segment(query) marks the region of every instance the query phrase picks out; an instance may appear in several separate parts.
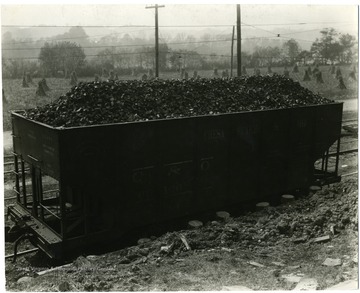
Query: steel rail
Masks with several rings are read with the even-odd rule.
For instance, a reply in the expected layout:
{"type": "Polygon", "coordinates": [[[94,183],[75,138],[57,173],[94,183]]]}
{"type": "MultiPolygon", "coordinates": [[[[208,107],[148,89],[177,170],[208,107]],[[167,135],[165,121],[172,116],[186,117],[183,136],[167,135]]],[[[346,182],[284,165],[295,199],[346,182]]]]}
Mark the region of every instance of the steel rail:
{"type": "Polygon", "coordinates": [[[356,171],[351,173],[345,174],[340,174],[341,177],[345,177],[354,175],[358,174],[358,171],[356,171]]]}
{"type": "MultiPolygon", "coordinates": [[[[17,256],[23,255],[39,251],[39,248],[35,248],[31,249],[23,251],[17,253],[17,256]]],[[[14,256],[14,254],[9,254],[11,255],[7,255],[6,254],[5,259],[13,258],[14,256]]]]}
{"type": "Polygon", "coordinates": [[[356,122],[359,120],[355,119],[346,119],[348,120],[343,120],[342,123],[348,123],[356,121],[356,122]]]}
{"type": "MultiPolygon", "coordinates": [[[[356,149],[352,149],[340,151],[339,154],[339,155],[351,153],[355,152],[359,152],[358,151],[357,147],[356,149]]],[[[336,152],[332,153],[329,153],[328,156],[329,157],[337,156],[338,153],[336,152]]]]}

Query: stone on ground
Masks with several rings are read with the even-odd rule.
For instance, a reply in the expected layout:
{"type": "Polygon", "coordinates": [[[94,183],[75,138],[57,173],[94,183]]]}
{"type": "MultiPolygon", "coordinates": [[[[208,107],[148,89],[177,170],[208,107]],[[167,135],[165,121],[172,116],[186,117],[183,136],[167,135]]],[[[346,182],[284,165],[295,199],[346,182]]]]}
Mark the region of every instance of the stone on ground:
{"type": "Polygon", "coordinates": [[[314,239],[314,243],[321,243],[326,242],[330,240],[330,236],[328,235],[320,237],[314,239]]]}
{"type": "Polygon", "coordinates": [[[70,285],[69,283],[65,281],[66,282],[62,282],[59,286],[59,291],[62,292],[66,292],[71,290],[70,285]]]}
{"type": "Polygon", "coordinates": [[[30,282],[34,279],[33,277],[25,276],[20,278],[17,280],[18,285],[19,284],[21,284],[30,282]]]}
{"type": "Polygon", "coordinates": [[[303,243],[307,241],[307,237],[298,237],[300,238],[296,238],[292,240],[294,244],[296,244],[303,243]]]}
{"type": "Polygon", "coordinates": [[[314,185],[315,186],[310,186],[310,191],[315,192],[319,191],[320,189],[321,191],[321,187],[314,185]]]}
{"type": "Polygon", "coordinates": [[[269,207],[269,203],[267,202],[260,202],[256,204],[256,209],[258,210],[262,210],[269,207]]]}
{"type": "Polygon", "coordinates": [[[281,202],[284,203],[290,203],[294,201],[295,199],[296,198],[292,195],[288,194],[285,194],[281,196],[281,202]]]}
{"type": "Polygon", "coordinates": [[[245,286],[239,285],[235,285],[237,286],[223,286],[221,291],[253,291],[253,290],[245,286]]]}
{"type": "Polygon", "coordinates": [[[322,265],[327,266],[333,267],[336,266],[341,266],[342,262],[341,259],[338,259],[326,258],[322,265]]]}
{"type": "Polygon", "coordinates": [[[249,261],[251,262],[248,262],[248,264],[258,267],[265,267],[265,266],[259,263],[253,261],[249,261]]]}
{"type": "Polygon", "coordinates": [[[140,245],[151,242],[151,239],[147,238],[141,238],[137,241],[138,245],[140,245]]]}
{"type": "Polygon", "coordinates": [[[289,275],[283,275],[280,277],[284,278],[287,282],[296,283],[300,282],[300,281],[302,277],[292,274],[287,274],[289,275]]]}
{"type": "Polygon", "coordinates": [[[219,220],[223,220],[225,221],[229,219],[230,215],[228,212],[224,211],[218,211],[217,213],[216,211],[216,216],[219,220]]]}
{"type": "Polygon", "coordinates": [[[286,265],[281,262],[274,262],[276,261],[273,262],[271,263],[277,266],[283,267],[286,265]]]}
{"type": "Polygon", "coordinates": [[[191,220],[193,221],[189,221],[188,224],[190,228],[199,228],[203,226],[203,223],[201,221],[195,220],[191,220]]]}
{"type": "Polygon", "coordinates": [[[300,281],[293,290],[298,291],[316,290],[318,286],[318,283],[316,279],[310,278],[302,278],[300,281]]]}

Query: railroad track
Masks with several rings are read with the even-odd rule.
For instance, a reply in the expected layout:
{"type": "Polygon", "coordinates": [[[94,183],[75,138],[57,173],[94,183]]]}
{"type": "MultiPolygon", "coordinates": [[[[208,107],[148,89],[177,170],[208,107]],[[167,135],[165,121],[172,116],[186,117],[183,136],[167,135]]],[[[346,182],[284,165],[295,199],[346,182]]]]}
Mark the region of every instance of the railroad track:
{"type": "Polygon", "coordinates": [[[343,124],[356,122],[359,120],[355,119],[349,119],[347,120],[343,120],[342,123],[343,124]]]}
{"type": "Polygon", "coordinates": [[[14,254],[10,254],[5,256],[5,260],[8,259],[14,258],[15,256],[19,256],[28,254],[33,253],[39,251],[39,248],[35,248],[31,249],[22,251],[16,253],[16,255],[14,254]]]}
{"type": "Polygon", "coordinates": [[[14,159],[13,155],[7,155],[5,156],[4,157],[4,176],[9,174],[13,174],[14,170],[13,169],[9,170],[8,166],[13,167],[14,163],[14,159]]]}

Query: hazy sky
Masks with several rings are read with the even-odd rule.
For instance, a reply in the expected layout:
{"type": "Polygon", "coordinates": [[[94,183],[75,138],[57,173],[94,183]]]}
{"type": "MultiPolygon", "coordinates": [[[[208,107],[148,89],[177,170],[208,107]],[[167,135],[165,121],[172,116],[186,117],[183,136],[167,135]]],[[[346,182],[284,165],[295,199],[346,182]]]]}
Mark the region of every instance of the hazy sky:
{"type": "MultiPolygon", "coordinates": [[[[146,4],[96,5],[90,2],[86,5],[73,5],[69,4],[61,5],[1,5],[1,19],[2,25],[84,25],[154,25],[154,9],[145,9],[146,4]]],[[[251,5],[242,4],[241,9],[242,22],[252,24],[313,23],[332,23],[340,28],[357,27],[358,10],[356,5],[251,5]]],[[[161,26],[172,25],[232,25],[236,23],[236,9],[234,4],[220,5],[212,4],[190,5],[166,3],[165,8],[159,9],[159,22],[161,26]]]]}
{"type": "MultiPolygon", "coordinates": [[[[332,27],[338,32],[358,35],[358,8],[355,4],[349,5],[344,5],[348,0],[344,0],[342,5],[336,2],[332,5],[320,3],[316,5],[302,4],[291,5],[281,4],[241,4],[242,39],[262,38],[275,39],[281,35],[280,40],[285,40],[293,38],[299,42],[302,48],[308,50],[315,39],[320,37],[320,31],[325,28],[332,27]]],[[[1,5],[1,16],[2,32],[7,29],[6,25],[12,25],[35,26],[39,25],[52,26],[72,26],[77,25],[84,26],[87,34],[93,39],[106,34],[101,28],[87,27],[85,26],[130,26],[139,25],[151,27],[125,27],[120,29],[122,34],[128,33],[133,37],[143,37],[153,33],[155,9],[146,9],[146,3],[150,1],[144,1],[140,4],[98,4],[70,1],[77,4],[69,4],[64,0],[63,5],[46,5],[42,4],[22,5],[1,5]]],[[[165,3],[165,7],[159,9],[160,38],[164,40],[169,36],[173,37],[180,33],[187,35],[193,35],[197,37],[206,33],[213,35],[231,34],[232,26],[236,24],[236,2],[227,4],[213,4],[209,1],[202,4],[175,4],[171,3],[165,3]]],[[[45,37],[63,33],[63,28],[48,27],[34,38],[45,37]]],[[[108,32],[120,33],[119,29],[111,28],[108,32]]]]}

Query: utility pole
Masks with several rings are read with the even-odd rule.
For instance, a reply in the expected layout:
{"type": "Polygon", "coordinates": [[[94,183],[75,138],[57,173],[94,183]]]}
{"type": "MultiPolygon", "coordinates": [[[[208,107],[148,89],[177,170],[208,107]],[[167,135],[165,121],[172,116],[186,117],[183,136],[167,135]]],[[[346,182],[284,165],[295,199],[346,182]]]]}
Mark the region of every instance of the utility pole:
{"type": "Polygon", "coordinates": [[[156,4],[153,6],[147,6],[146,9],[153,8],[155,8],[155,77],[159,77],[159,46],[158,27],[158,8],[166,7],[164,5],[160,5],[156,4]]]}
{"type": "Polygon", "coordinates": [[[237,62],[237,75],[240,76],[241,76],[241,17],[240,4],[237,4],[237,62]]]}
{"type": "Polygon", "coordinates": [[[233,74],[233,54],[234,40],[235,26],[233,26],[232,35],[231,50],[231,70],[230,75],[232,78],[233,74]]]}

